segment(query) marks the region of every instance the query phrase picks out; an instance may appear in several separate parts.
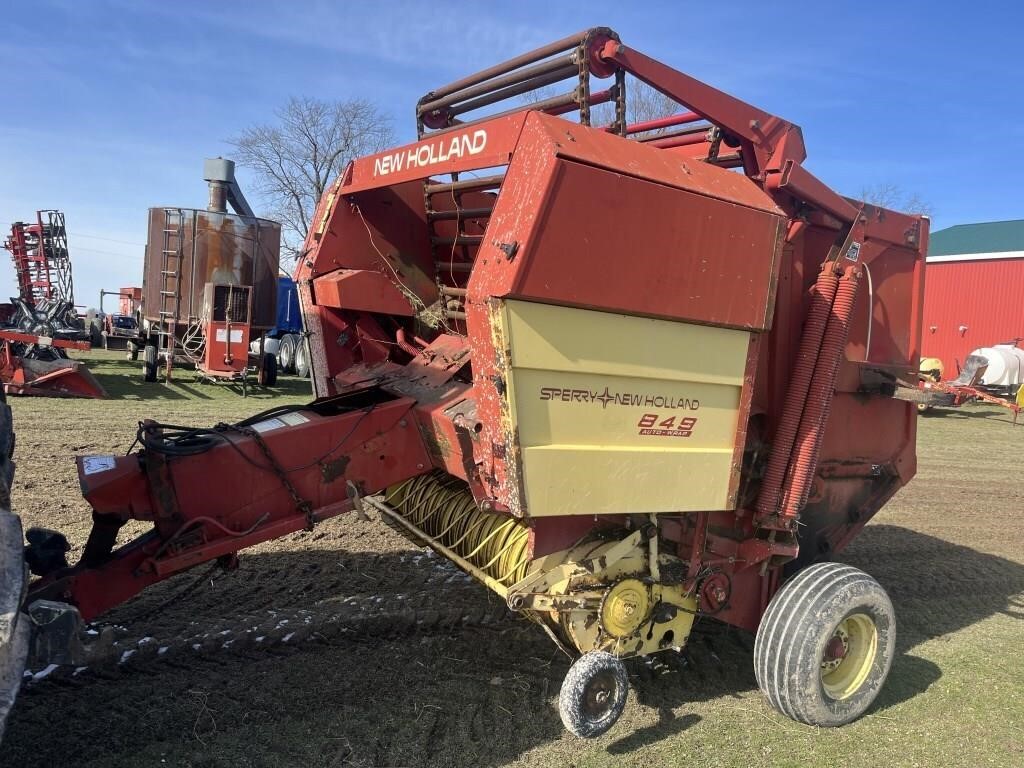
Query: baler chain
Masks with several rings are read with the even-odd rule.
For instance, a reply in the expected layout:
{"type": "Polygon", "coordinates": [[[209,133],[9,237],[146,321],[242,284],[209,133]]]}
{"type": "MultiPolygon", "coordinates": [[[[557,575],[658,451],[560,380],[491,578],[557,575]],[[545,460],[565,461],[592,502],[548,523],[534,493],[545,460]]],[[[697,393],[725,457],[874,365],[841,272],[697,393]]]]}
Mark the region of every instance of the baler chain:
{"type": "Polygon", "coordinates": [[[218,429],[225,431],[233,431],[243,436],[252,438],[266,458],[270,468],[279,479],[293,500],[296,509],[305,515],[307,524],[306,531],[312,531],[315,524],[312,504],[301,496],[289,478],[286,472],[277,460],[257,430],[251,427],[234,424],[219,424],[218,429]]]}

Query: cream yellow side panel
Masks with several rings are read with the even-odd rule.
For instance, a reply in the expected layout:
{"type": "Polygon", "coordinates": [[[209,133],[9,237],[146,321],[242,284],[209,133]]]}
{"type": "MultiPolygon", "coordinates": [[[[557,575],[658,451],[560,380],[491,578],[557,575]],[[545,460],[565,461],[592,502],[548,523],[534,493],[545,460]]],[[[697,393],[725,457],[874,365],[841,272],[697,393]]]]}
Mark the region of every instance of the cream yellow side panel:
{"type": "Polygon", "coordinates": [[[526,513],[531,516],[636,512],[665,512],[727,509],[740,396],[751,334],[744,331],[510,300],[494,316],[510,352],[505,373],[509,410],[519,442],[520,470],[526,513]]]}

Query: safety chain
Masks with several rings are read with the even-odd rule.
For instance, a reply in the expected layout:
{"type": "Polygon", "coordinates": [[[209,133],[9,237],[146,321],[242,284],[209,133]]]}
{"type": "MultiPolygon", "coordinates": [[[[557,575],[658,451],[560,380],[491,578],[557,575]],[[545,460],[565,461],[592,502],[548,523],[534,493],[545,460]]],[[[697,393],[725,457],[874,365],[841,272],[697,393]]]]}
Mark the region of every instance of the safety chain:
{"type": "Polygon", "coordinates": [[[129,617],[119,619],[118,623],[126,624],[144,621],[162,613],[167,609],[181,602],[197,590],[199,586],[212,576],[215,571],[222,566],[216,559],[209,568],[205,570],[186,586],[171,597],[153,608],[129,617]]]}
{"type": "Polygon", "coordinates": [[[253,439],[259,447],[269,463],[272,470],[276,474],[294,502],[296,509],[302,512],[306,518],[306,531],[312,531],[315,523],[312,504],[307,500],[303,499],[289,479],[285,471],[276,460],[260,434],[254,429],[231,424],[217,424],[216,429],[220,431],[233,431],[253,439]]]}

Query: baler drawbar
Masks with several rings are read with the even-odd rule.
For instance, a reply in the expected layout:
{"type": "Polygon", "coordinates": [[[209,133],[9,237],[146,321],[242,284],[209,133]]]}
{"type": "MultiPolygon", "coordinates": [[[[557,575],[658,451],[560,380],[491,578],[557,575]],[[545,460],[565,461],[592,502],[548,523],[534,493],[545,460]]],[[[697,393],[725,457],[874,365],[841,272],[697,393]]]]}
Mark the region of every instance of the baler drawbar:
{"type": "Polygon", "coordinates": [[[895,654],[895,617],[888,596],[869,575],[831,560],[915,472],[915,407],[893,395],[917,375],[927,220],[844,199],[807,172],[801,129],[630,49],[608,28],[594,28],[432,91],[417,104],[418,141],[354,161],[321,199],[296,272],[316,398],[306,407],[274,409],[237,424],[195,430],[147,422],[138,429],[140,449],[128,455],[78,457],[79,477],[95,523],[78,564],[28,551],[38,573],[23,604],[39,649],[68,664],[80,649],[72,631],[152,584],[206,561],[231,567],[242,548],[304,529],[345,511],[375,511],[410,538],[429,544],[537,623],[575,660],[558,702],[564,726],[581,737],[597,736],[612,726],[624,708],[629,680],[622,660],[683,648],[695,620],[710,617],[756,633],[754,664],[758,683],[774,708],[803,723],[837,727],[861,715],[876,697],[895,654]],[[673,115],[629,124],[627,86],[639,80],[679,104],[673,115]],[[152,521],[151,531],[117,548],[117,533],[128,520],[152,521]],[[524,106],[523,94],[556,92],[563,82],[569,90],[524,106]]]}

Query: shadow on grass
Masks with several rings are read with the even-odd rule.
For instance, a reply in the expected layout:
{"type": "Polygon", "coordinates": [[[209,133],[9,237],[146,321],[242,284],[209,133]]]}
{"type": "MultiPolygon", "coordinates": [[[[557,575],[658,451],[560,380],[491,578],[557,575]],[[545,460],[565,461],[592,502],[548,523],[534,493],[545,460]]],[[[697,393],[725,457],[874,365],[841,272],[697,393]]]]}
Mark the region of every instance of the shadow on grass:
{"type": "Polygon", "coordinates": [[[662,709],[659,713],[659,723],[638,729],[614,742],[607,747],[608,753],[615,755],[627,754],[635,750],[658,742],[681,733],[702,720],[700,716],[692,713],[677,718],[671,709],[662,709]]]}
{"type": "MultiPolygon", "coordinates": [[[[242,397],[243,393],[240,383],[211,383],[203,381],[191,367],[181,366],[175,369],[171,383],[165,383],[162,377],[156,382],[144,382],[142,362],[123,359],[113,359],[109,356],[101,359],[81,358],[106,392],[110,400],[166,401],[211,400],[233,396],[242,397]]],[[[312,399],[311,382],[307,379],[281,376],[274,387],[260,387],[252,379],[247,386],[246,397],[258,400],[271,399],[280,396],[297,397],[308,396],[312,399]]]]}
{"type": "MultiPolygon", "coordinates": [[[[931,419],[946,419],[950,420],[969,419],[978,419],[1006,423],[1014,426],[1013,412],[1011,410],[997,407],[988,407],[982,408],[974,406],[959,408],[933,408],[920,414],[920,417],[931,419]]],[[[1024,415],[1017,419],[1016,425],[1024,427],[1024,415]]]]}
{"type": "MultiPolygon", "coordinates": [[[[352,764],[499,767],[545,745],[566,757],[556,695],[569,663],[537,628],[523,621],[509,620],[488,630],[460,629],[412,636],[334,637],[273,653],[219,656],[70,687],[54,687],[22,697],[9,724],[4,765],[57,765],[71,758],[101,761],[104,766],[146,764],[151,756],[176,765],[322,765],[344,745],[352,764]],[[216,716],[216,726],[205,724],[201,744],[192,734],[202,712],[196,693],[216,716]],[[102,711],[110,738],[96,739],[94,713],[102,711]]],[[[1024,565],[897,526],[869,524],[842,559],[873,574],[890,593],[897,613],[898,657],[873,711],[886,710],[923,693],[942,675],[937,665],[911,653],[916,646],[1000,614],[1023,617],[1024,565]]],[[[317,534],[302,534],[290,543],[292,550],[244,555],[238,573],[217,578],[161,617],[153,634],[172,637],[195,621],[200,626],[257,611],[302,608],[338,595],[369,594],[424,599],[408,576],[412,553],[350,553],[337,549],[301,551],[317,534]]],[[[658,711],[659,722],[628,732],[629,710],[605,749],[627,763],[629,754],[661,741],[672,742],[700,719],[685,709],[695,702],[726,702],[756,688],[751,659],[753,636],[707,619],[698,623],[687,649],[655,665],[631,662],[631,682],[641,705],[658,711]]],[[[187,573],[180,582],[157,586],[108,618],[120,622],[160,605],[195,577],[187,573]]],[[[445,580],[429,588],[468,608],[497,599],[482,587],[445,580]]],[[[728,707],[719,707],[704,719],[720,719],[723,730],[730,728],[728,707]]],[[[359,528],[351,528],[338,543],[358,540],[359,528]]]]}

